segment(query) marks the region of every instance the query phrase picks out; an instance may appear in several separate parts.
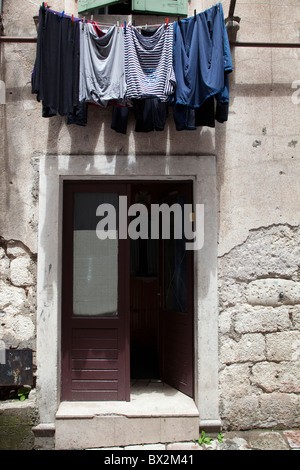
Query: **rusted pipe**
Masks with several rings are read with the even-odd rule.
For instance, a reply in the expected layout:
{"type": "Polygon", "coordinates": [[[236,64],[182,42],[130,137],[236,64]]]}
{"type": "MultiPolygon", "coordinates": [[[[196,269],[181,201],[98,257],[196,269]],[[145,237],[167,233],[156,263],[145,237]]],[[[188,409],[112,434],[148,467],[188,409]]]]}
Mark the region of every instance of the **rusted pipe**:
{"type": "Polygon", "coordinates": [[[236,0],[231,0],[229,10],[229,18],[232,18],[234,16],[234,12],[236,4],[236,0]]]}
{"type": "MultiPolygon", "coordinates": [[[[300,48],[300,43],[277,43],[255,42],[248,42],[234,41],[230,41],[230,45],[234,47],[251,47],[256,48],[254,47],[261,48],[300,48]]],[[[37,38],[32,37],[4,36],[0,36],[0,42],[11,43],[37,43],[37,38]]]]}
{"type": "Polygon", "coordinates": [[[255,42],[246,42],[236,41],[232,41],[231,40],[230,45],[234,47],[251,47],[256,48],[254,47],[261,48],[300,48],[300,43],[275,43],[255,42]]]}
{"type": "Polygon", "coordinates": [[[0,42],[13,43],[35,43],[37,42],[37,38],[32,37],[8,36],[0,36],[0,42]]]}

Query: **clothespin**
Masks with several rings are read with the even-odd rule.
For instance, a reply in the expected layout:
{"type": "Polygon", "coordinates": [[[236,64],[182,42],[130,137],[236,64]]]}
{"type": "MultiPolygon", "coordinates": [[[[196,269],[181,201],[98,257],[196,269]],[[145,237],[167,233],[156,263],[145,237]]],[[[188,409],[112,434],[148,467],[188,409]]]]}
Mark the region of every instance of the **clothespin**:
{"type": "Polygon", "coordinates": [[[179,26],[180,24],[181,20],[180,22],[180,17],[178,15],[178,22],[179,26]]]}
{"type": "Polygon", "coordinates": [[[72,14],[72,26],[74,26],[74,14],[72,14]]]}
{"type": "Polygon", "coordinates": [[[124,32],[126,35],[126,21],[124,21],[124,32]]]}
{"type": "Polygon", "coordinates": [[[166,21],[165,28],[166,29],[167,29],[169,21],[169,18],[166,18],[165,23],[166,21]]]}
{"type": "Polygon", "coordinates": [[[196,9],[194,9],[194,20],[196,20],[196,9]]]}
{"type": "Polygon", "coordinates": [[[84,30],[85,18],[84,16],[82,19],[82,30],[84,30]]]}
{"type": "Polygon", "coordinates": [[[58,20],[60,22],[64,14],[64,12],[63,10],[58,20]]]}

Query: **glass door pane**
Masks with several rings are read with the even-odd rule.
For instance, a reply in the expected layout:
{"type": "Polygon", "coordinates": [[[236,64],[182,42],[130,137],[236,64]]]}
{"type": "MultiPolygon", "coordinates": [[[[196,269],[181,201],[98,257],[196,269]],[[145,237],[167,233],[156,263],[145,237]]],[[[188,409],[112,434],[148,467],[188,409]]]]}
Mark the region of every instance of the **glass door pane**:
{"type": "Polygon", "coordinates": [[[118,194],[112,193],[74,193],[74,227],[73,234],[74,240],[73,263],[73,316],[96,317],[106,316],[115,318],[118,314],[118,223],[117,219],[118,211],[118,194]],[[109,211],[110,219],[114,225],[105,224],[104,220],[109,212],[101,211],[103,216],[97,216],[97,209],[104,204],[109,211]],[[102,220],[102,237],[97,232],[97,228],[102,220]]]}

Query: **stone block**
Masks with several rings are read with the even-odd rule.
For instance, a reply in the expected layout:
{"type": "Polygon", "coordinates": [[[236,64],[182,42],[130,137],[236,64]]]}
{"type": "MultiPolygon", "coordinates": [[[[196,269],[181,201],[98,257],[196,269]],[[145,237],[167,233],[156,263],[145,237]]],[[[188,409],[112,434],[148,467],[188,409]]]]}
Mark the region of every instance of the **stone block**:
{"type": "Polygon", "coordinates": [[[261,389],[266,392],[300,393],[300,363],[290,363],[284,362],[280,363],[272,362],[263,362],[256,364],[252,367],[251,382],[253,385],[261,389]]]}
{"type": "Polygon", "coordinates": [[[26,250],[24,249],[23,244],[14,241],[10,241],[7,245],[7,255],[14,258],[22,256],[27,256],[28,254],[26,250]]]}
{"type": "Polygon", "coordinates": [[[277,428],[283,428],[287,429],[300,426],[300,418],[299,414],[300,404],[300,395],[275,392],[271,393],[265,393],[259,397],[259,402],[258,406],[259,414],[259,423],[260,427],[277,428]]]}
{"type": "Polygon", "coordinates": [[[115,446],[115,418],[112,416],[107,416],[100,419],[96,418],[88,419],[70,419],[62,420],[60,419],[56,421],[55,432],[55,448],[58,450],[67,450],[72,449],[76,450],[85,449],[96,447],[110,447],[115,446]]]}
{"type": "Polygon", "coordinates": [[[291,322],[289,316],[289,309],[286,307],[280,307],[276,308],[270,307],[262,307],[258,306],[254,307],[247,305],[241,305],[236,315],[235,314],[234,327],[235,331],[241,334],[246,333],[260,333],[276,331],[291,328],[291,322]]]}
{"type": "Polygon", "coordinates": [[[26,299],[26,294],[24,289],[9,285],[5,283],[0,281],[0,311],[11,314],[15,314],[19,313],[23,309],[26,299]]]}
{"type": "MultiPolygon", "coordinates": [[[[159,443],[157,444],[151,444],[131,446],[125,446],[124,450],[135,451],[135,450],[152,451],[158,451],[156,450],[162,451],[166,449],[166,448],[165,444],[161,444],[159,443]]],[[[119,449],[121,449],[120,447],[119,449]]]]}
{"type": "Polygon", "coordinates": [[[250,364],[233,364],[224,368],[220,373],[221,394],[221,398],[231,401],[243,396],[251,395],[252,392],[250,378],[250,364]]]}
{"type": "Polygon", "coordinates": [[[149,443],[161,442],[161,421],[160,417],[146,417],[128,418],[124,416],[116,417],[115,426],[115,432],[116,438],[115,445],[129,445],[149,443]]]}
{"type": "Polygon", "coordinates": [[[283,437],[279,432],[269,431],[256,431],[248,433],[248,442],[251,449],[256,450],[289,450],[289,447],[283,437]]]}
{"type": "Polygon", "coordinates": [[[33,285],[34,281],[34,277],[32,273],[33,266],[30,257],[22,256],[15,259],[11,261],[10,270],[10,277],[11,281],[14,286],[22,286],[24,287],[33,285]]]}
{"type": "Polygon", "coordinates": [[[19,315],[14,315],[6,314],[2,320],[0,327],[0,334],[4,341],[7,342],[7,346],[17,346],[21,342],[27,342],[33,339],[35,330],[34,322],[28,317],[21,314],[19,315]]]}
{"type": "Polygon", "coordinates": [[[300,304],[300,283],[284,279],[271,278],[267,279],[262,279],[251,282],[248,287],[248,302],[252,305],[279,306],[282,305],[291,305],[300,304]]]}
{"type": "Polygon", "coordinates": [[[176,442],[167,445],[167,450],[176,451],[182,451],[187,450],[189,451],[202,450],[201,446],[197,443],[193,442],[176,442]]]}
{"type": "Polygon", "coordinates": [[[199,434],[199,421],[198,417],[190,418],[192,417],[171,417],[161,418],[161,435],[160,442],[170,442],[182,440],[190,440],[197,439],[199,434]]]}
{"type": "Polygon", "coordinates": [[[237,341],[231,338],[222,338],[221,342],[220,353],[220,359],[222,363],[230,364],[235,363],[246,362],[251,361],[255,362],[260,361],[265,359],[265,341],[263,335],[256,333],[251,334],[247,334],[243,335],[239,341],[237,341]]]}
{"type": "Polygon", "coordinates": [[[266,356],[268,360],[273,361],[298,361],[299,364],[300,354],[300,331],[284,331],[266,335],[266,356]]]}
{"type": "Polygon", "coordinates": [[[295,449],[300,450],[300,430],[291,430],[287,431],[284,431],[283,435],[284,435],[288,442],[290,447],[293,449],[295,449]]]}
{"type": "Polygon", "coordinates": [[[253,394],[242,397],[234,398],[230,397],[223,401],[220,408],[223,430],[228,426],[232,429],[237,429],[241,430],[254,428],[259,426],[260,420],[260,408],[259,397],[252,393],[253,394]]]}

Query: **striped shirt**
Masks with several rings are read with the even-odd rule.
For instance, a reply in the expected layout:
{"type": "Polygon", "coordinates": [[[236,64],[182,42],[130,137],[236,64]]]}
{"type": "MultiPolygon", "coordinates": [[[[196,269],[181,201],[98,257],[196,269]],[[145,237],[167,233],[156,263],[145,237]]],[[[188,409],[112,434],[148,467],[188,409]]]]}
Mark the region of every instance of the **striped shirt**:
{"type": "Polygon", "coordinates": [[[155,96],[165,102],[169,99],[170,95],[174,93],[176,85],[176,81],[173,66],[173,24],[169,24],[167,28],[163,25],[159,26],[153,35],[147,36],[142,35],[134,26],[127,27],[124,37],[125,59],[125,72],[127,87],[126,98],[130,100],[134,98],[139,99],[144,97],[155,96]]]}

